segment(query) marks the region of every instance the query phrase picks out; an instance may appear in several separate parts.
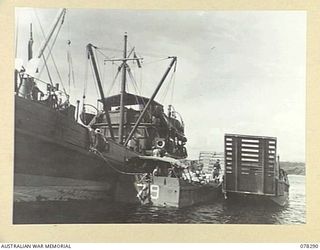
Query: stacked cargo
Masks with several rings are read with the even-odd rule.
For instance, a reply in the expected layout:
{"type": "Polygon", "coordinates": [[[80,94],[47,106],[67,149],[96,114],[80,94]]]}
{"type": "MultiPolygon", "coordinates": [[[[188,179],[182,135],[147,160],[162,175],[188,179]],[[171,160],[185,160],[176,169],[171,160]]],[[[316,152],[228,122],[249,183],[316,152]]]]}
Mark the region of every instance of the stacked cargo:
{"type": "Polygon", "coordinates": [[[224,168],[224,155],[225,154],[216,152],[208,151],[201,151],[199,155],[199,162],[203,167],[202,166],[202,171],[207,174],[212,174],[214,166],[218,159],[220,161],[220,165],[223,170],[224,168]]]}

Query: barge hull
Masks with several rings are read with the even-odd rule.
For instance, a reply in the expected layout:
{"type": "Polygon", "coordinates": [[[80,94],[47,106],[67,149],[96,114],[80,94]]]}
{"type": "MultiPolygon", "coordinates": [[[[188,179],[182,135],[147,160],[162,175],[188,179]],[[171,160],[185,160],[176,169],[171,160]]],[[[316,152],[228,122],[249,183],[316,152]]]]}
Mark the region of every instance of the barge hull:
{"type": "Polygon", "coordinates": [[[183,180],[177,178],[165,177],[153,177],[152,183],[150,187],[150,192],[152,204],[156,206],[165,206],[181,208],[198,204],[210,202],[214,202],[221,194],[221,185],[202,185],[194,183],[189,183],[183,180]]]}
{"type": "Polygon", "coordinates": [[[238,202],[243,204],[246,203],[257,205],[262,205],[260,206],[268,205],[272,206],[274,205],[278,205],[282,207],[288,205],[289,196],[289,192],[284,192],[284,194],[283,195],[275,196],[268,196],[262,195],[248,194],[231,192],[227,192],[227,201],[234,202],[238,202]]]}

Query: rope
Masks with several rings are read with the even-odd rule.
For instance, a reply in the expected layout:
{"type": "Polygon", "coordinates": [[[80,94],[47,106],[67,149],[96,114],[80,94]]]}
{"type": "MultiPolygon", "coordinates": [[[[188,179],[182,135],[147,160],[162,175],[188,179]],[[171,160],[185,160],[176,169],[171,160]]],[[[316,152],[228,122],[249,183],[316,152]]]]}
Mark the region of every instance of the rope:
{"type": "MultiPolygon", "coordinates": [[[[150,57],[154,57],[158,58],[167,57],[167,55],[152,53],[147,53],[149,52],[145,53],[145,51],[143,54],[148,56],[150,57]]],[[[96,47],[101,50],[106,50],[118,52],[123,52],[123,50],[121,49],[112,48],[108,47],[96,47]]],[[[130,43],[129,41],[128,43],[129,47],[133,47],[130,43]]]]}
{"type": "Polygon", "coordinates": [[[136,92],[140,95],[141,95],[141,91],[140,91],[138,86],[132,73],[131,69],[128,67],[128,74],[130,78],[132,81],[132,83],[136,92]]]}
{"type": "Polygon", "coordinates": [[[173,76],[173,82],[172,86],[171,93],[170,103],[172,104],[173,103],[174,89],[175,85],[176,73],[175,75],[177,66],[177,60],[174,67],[173,76]]]}
{"type": "Polygon", "coordinates": [[[47,70],[48,75],[50,83],[51,83],[51,86],[53,86],[52,78],[51,77],[47,64],[44,54],[42,55],[44,62],[44,64],[47,70]]]}
{"type": "MultiPolygon", "coordinates": [[[[139,89],[138,85],[135,80],[133,76],[130,68],[128,66],[129,71],[128,69],[128,74],[130,78],[131,79],[133,84],[131,85],[133,85],[136,92],[137,93],[140,95],[141,95],[141,91],[139,89]]],[[[144,100],[145,99],[141,99],[144,106],[146,106],[146,104],[144,100]]],[[[135,95],[136,102],[139,103],[138,100],[138,99],[135,95]]],[[[140,112],[141,114],[143,110],[140,110],[140,112]]]]}
{"type": "MultiPolygon", "coordinates": [[[[62,27],[62,25],[64,21],[64,19],[62,19],[62,20],[59,27],[57,31],[54,39],[51,46],[50,47],[48,43],[47,47],[49,48],[49,52],[47,58],[48,59],[50,55],[55,68],[57,74],[62,87],[65,94],[67,95],[67,93],[64,87],[62,79],[56,64],[52,53],[51,53],[58,36],[59,33],[62,27]]],[[[35,15],[39,24],[43,37],[45,38],[45,36],[44,31],[39,18],[37,14],[36,10],[34,10],[35,15]]],[[[39,76],[41,75],[43,68],[42,69],[40,72],[39,76]]]]}
{"type": "Polygon", "coordinates": [[[164,102],[166,97],[169,90],[169,89],[171,82],[170,80],[169,83],[170,84],[167,84],[160,98],[160,102],[163,103],[164,102]]]}
{"type": "MultiPolygon", "coordinates": [[[[113,79],[111,84],[109,88],[106,93],[107,93],[107,96],[109,96],[114,86],[118,76],[120,72],[123,65],[123,63],[120,65],[113,61],[112,63],[111,61],[112,65],[116,65],[118,68],[118,70],[114,78],[113,79]]],[[[101,53],[101,48],[99,47],[100,48],[96,48],[96,51],[100,53],[102,55],[107,59],[112,59],[112,57],[107,56],[107,55],[102,52],[101,53]]],[[[105,73],[105,67],[103,72],[105,73]]],[[[103,73],[103,77],[104,79],[104,75],[103,73]]],[[[105,66],[105,61],[104,64],[105,66]]],[[[113,71],[114,73],[114,68],[113,71]]]]}
{"type": "MultiPolygon", "coordinates": [[[[110,60],[116,56],[110,57],[108,56],[102,52],[97,48],[96,47],[96,51],[100,53],[102,55],[107,59],[110,60]]],[[[119,65],[115,62],[111,62],[117,65],[118,67],[119,65]]]]}
{"type": "MultiPolygon", "coordinates": [[[[136,173],[132,172],[125,172],[118,169],[114,167],[113,166],[111,162],[105,157],[104,156],[103,154],[96,149],[91,149],[92,151],[93,152],[102,158],[109,166],[110,167],[115,171],[121,174],[137,176],[138,175],[144,174],[146,173],[134,172],[136,173]]],[[[190,184],[194,186],[197,186],[192,180],[190,177],[190,184]]],[[[177,178],[178,178],[176,173],[175,172],[173,168],[173,172],[176,177],[177,178]]],[[[141,181],[140,182],[144,179],[143,178],[139,180],[141,181]]],[[[203,185],[201,184],[199,183],[199,185],[203,185]]]]}
{"type": "Polygon", "coordinates": [[[169,93],[170,88],[171,86],[171,96],[170,103],[171,105],[173,101],[174,85],[175,85],[176,67],[177,64],[175,62],[173,73],[172,71],[171,76],[169,82],[169,83],[166,87],[160,100],[162,101],[160,102],[164,102],[166,98],[168,93],[169,93]]]}
{"type": "MultiPolygon", "coordinates": [[[[163,54],[149,53],[144,52],[143,54],[149,57],[160,58],[166,57],[165,58],[167,59],[168,56],[163,54]]],[[[96,47],[100,50],[107,50],[117,52],[123,52],[123,50],[122,49],[118,49],[107,47],[96,47]]],[[[129,47],[131,47],[133,46],[129,43],[131,42],[128,42],[129,47]]],[[[133,49],[135,49],[134,46],[133,49]]]]}
{"type": "Polygon", "coordinates": [[[30,77],[31,77],[37,81],[41,82],[46,84],[47,85],[52,83],[47,82],[33,76],[31,76],[27,74],[26,75],[30,77]]]}
{"type": "Polygon", "coordinates": [[[141,68],[140,73],[140,89],[143,89],[143,76],[142,78],[143,72],[142,73],[143,69],[144,68],[141,68]]]}
{"type": "Polygon", "coordinates": [[[70,46],[71,42],[69,39],[67,43],[68,44],[67,51],[68,70],[68,81],[69,93],[70,91],[70,87],[71,77],[72,79],[73,87],[75,87],[74,73],[72,57],[70,50],[70,46]]]}
{"type": "Polygon", "coordinates": [[[174,72],[172,72],[171,75],[169,82],[169,83],[166,87],[160,99],[162,103],[163,102],[164,102],[165,99],[169,91],[170,87],[172,83],[173,75],[174,77],[174,72]]]}
{"type": "Polygon", "coordinates": [[[89,61],[86,57],[85,64],[85,71],[84,84],[83,99],[85,99],[87,89],[88,75],[88,67],[89,69],[88,61],[89,61]]]}
{"type": "MultiPolygon", "coordinates": [[[[54,58],[51,52],[53,47],[53,46],[51,46],[51,48],[48,55],[51,57],[53,63],[57,74],[60,82],[63,88],[64,92],[66,92],[63,84],[62,78],[59,71],[54,58]]],[[[54,45],[54,42],[55,43],[58,36],[58,34],[57,34],[54,39],[53,42],[53,44],[52,45],[54,45]]],[[[62,24],[59,28],[59,31],[60,29],[62,26],[62,24]]]]}
{"type": "Polygon", "coordinates": [[[71,71],[71,65],[70,60],[69,49],[67,52],[68,69],[68,83],[69,93],[70,91],[70,87],[71,75],[70,77],[71,73],[70,75],[71,71]]]}
{"type": "Polygon", "coordinates": [[[168,57],[168,55],[160,54],[155,53],[143,52],[143,54],[148,56],[151,57],[157,58],[168,57]]]}
{"type": "MultiPolygon", "coordinates": [[[[34,10],[34,14],[38,22],[43,38],[45,38],[45,36],[43,28],[37,13],[35,9],[34,10]]],[[[39,77],[41,77],[43,70],[45,67],[46,66],[42,66],[41,71],[40,69],[39,77]]],[[[46,62],[47,61],[49,57],[49,53],[46,58],[46,62]]],[[[48,43],[47,47],[50,49],[50,45],[48,43]]]]}
{"type": "Polygon", "coordinates": [[[145,63],[144,61],[143,65],[146,65],[151,64],[165,60],[168,60],[168,57],[165,58],[164,58],[157,60],[152,61],[145,63]]]}
{"type": "Polygon", "coordinates": [[[123,52],[123,50],[119,49],[104,47],[96,47],[100,50],[106,50],[118,52],[123,52]]]}
{"type": "Polygon", "coordinates": [[[122,66],[122,65],[118,67],[118,70],[112,82],[110,87],[107,92],[107,96],[109,96],[114,86],[118,76],[121,70],[122,66]]]}
{"type": "Polygon", "coordinates": [[[94,153],[95,153],[103,159],[109,166],[110,167],[117,172],[122,174],[131,175],[137,175],[142,173],[125,172],[118,169],[112,166],[112,164],[106,157],[105,158],[103,154],[96,149],[92,149],[94,153]]]}

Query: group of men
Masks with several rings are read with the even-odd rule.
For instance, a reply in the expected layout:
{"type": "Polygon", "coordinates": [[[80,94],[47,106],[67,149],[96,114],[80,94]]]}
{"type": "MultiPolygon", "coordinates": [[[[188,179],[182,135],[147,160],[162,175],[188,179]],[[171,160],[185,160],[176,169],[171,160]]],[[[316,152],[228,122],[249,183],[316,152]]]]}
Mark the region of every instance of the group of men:
{"type": "MultiPolygon", "coordinates": [[[[203,183],[205,183],[209,181],[206,176],[204,172],[198,170],[194,172],[190,172],[186,169],[183,169],[175,167],[170,168],[168,171],[164,171],[167,173],[163,173],[163,170],[161,171],[160,167],[156,166],[152,174],[154,176],[164,176],[182,178],[187,180],[188,179],[192,181],[203,183]]],[[[213,170],[212,176],[214,182],[219,183],[220,181],[220,175],[221,169],[220,160],[218,159],[214,165],[213,170]]]]}

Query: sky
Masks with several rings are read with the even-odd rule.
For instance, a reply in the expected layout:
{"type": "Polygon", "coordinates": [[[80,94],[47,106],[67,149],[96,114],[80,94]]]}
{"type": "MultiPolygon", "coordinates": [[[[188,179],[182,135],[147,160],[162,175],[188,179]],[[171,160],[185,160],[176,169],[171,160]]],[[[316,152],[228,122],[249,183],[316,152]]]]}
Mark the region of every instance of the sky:
{"type": "MultiPolygon", "coordinates": [[[[128,34],[129,51],[134,45],[137,55],[143,57],[143,65],[140,71],[135,63],[131,68],[136,82],[136,88],[128,76],[128,92],[134,92],[137,87],[139,94],[150,97],[170,62],[167,56],[178,56],[176,72],[168,76],[155,100],[165,105],[172,104],[181,115],[185,125],[185,132],[188,139],[187,148],[190,159],[197,159],[200,151],[208,151],[223,152],[224,134],[229,133],[268,136],[277,137],[279,158],[284,161],[305,161],[306,30],[306,13],[302,11],[171,11],[68,9],[65,19],[52,50],[53,55],[65,87],[71,96],[71,101],[81,100],[86,85],[86,103],[96,104],[97,90],[86,55],[86,44],[91,43],[102,49],[96,52],[105,93],[116,94],[120,87],[120,79],[116,80],[114,88],[109,92],[117,66],[109,62],[103,63],[103,58],[122,57],[124,32],[128,34]],[[67,54],[68,50],[72,57],[75,82],[68,85],[68,67],[67,54]],[[69,39],[71,44],[67,45],[69,39]]],[[[33,22],[34,48],[35,54],[43,38],[38,19],[46,35],[59,9],[44,9],[16,8],[16,58],[20,58],[27,64],[27,44],[29,37],[29,24],[33,22]]],[[[49,59],[48,66],[54,81],[60,82],[52,63],[49,59]]],[[[48,82],[48,75],[43,71],[40,78],[48,82]]]]}

